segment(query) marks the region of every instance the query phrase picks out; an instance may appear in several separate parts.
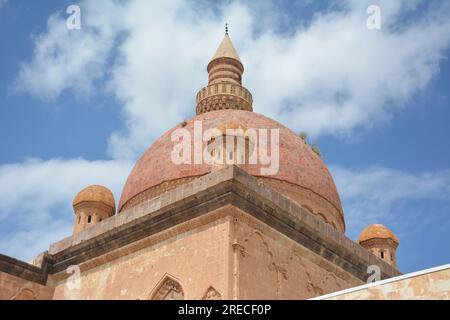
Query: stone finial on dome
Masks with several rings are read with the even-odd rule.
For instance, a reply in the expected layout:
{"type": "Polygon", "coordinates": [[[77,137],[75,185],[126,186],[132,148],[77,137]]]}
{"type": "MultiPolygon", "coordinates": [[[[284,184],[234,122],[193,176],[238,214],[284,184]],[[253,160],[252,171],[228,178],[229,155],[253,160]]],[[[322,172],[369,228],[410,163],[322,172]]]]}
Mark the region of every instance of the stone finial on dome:
{"type": "Polygon", "coordinates": [[[76,233],[86,229],[88,227],[112,216],[115,214],[115,202],[113,194],[108,188],[98,185],[91,185],[81,190],[74,198],[72,203],[75,215],[75,220],[73,232],[76,233]]]}
{"type": "Polygon", "coordinates": [[[244,72],[244,67],[234,46],[228,33],[228,26],[224,37],[218,48],[212,58],[207,67],[208,75],[208,85],[199,91],[196,98],[197,103],[196,112],[198,114],[213,111],[227,109],[252,111],[252,95],[246,88],[242,86],[242,76],[244,72]]]}
{"type": "Polygon", "coordinates": [[[388,263],[397,268],[396,257],[396,250],[399,244],[399,241],[397,237],[390,229],[383,225],[379,224],[373,224],[366,227],[361,233],[358,239],[358,243],[369,251],[388,263]]]}

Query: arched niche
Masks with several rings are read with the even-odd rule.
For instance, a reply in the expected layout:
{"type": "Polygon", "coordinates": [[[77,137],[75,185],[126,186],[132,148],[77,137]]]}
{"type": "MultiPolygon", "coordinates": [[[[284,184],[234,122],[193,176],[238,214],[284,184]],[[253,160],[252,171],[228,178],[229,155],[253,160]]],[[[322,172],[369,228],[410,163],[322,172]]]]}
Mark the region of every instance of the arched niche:
{"type": "Polygon", "coordinates": [[[184,300],[184,291],[181,284],[177,279],[167,273],[158,283],[149,296],[149,300],[184,300]]]}

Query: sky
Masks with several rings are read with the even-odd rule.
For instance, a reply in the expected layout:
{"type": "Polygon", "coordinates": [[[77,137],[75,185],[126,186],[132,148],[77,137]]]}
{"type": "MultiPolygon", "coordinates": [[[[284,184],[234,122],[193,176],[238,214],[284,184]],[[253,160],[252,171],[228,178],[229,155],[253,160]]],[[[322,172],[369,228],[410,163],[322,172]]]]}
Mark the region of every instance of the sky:
{"type": "Polygon", "coordinates": [[[450,263],[450,61],[450,2],[443,0],[418,0],[214,1],[122,1],[0,0],[0,235],[0,252],[26,261],[46,250],[50,244],[71,235],[73,219],[72,199],[79,190],[90,184],[102,184],[111,189],[118,200],[126,179],[136,160],[162,133],[195,114],[195,93],[207,83],[206,66],[223,37],[225,21],[229,23],[230,35],[245,67],[243,83],[253,94],[255,111],[277,120],[297,132],[308,131],[310,143],[318,143],[324,161],[332,173],[343,204],[348,236],[355,241],[366,224],[384,223],[401,239],[397,254],[400,271],[406,273],[450,263]],[[66,8],[74,4],[81,8],[81,29],[68,29],[66,8]],[[367,28],[367,7],[374,4],[380,8],[381,26],[380,30],[367,28]]]}

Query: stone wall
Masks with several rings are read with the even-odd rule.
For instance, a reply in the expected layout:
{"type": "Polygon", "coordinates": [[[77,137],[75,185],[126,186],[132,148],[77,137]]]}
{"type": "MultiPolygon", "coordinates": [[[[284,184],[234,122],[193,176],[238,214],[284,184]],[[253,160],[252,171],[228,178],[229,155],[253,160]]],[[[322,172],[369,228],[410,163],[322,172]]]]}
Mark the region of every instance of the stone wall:
{"type": "Polygon", "coordinates": [[[228,298],[229,294],[228,285],[229,272],[228,265],[230,244],[229,243],[229,219],[225,217],[218,217],[216,212],[206,220],[204,218],[182,224],[157,235],[149,237],[133,244],[79,265],[81,269],[80,288],[71,288],[66,285],[69,275],[63,272],[50,276],[50,281],[56,286],[54,299],[166,299],[170,298],[201,299],[213,293],[222,298],[228,298]]]}
{"type": "Polygon", "coordinates": [[[0,272],[0,300],[48,300],[52,299],[53,295],[53,287],[46,286],[18,277],[12,275],[4,272],[0,272]]]}
{"type": "Polygon", "coordinates": [[[439,267],[397,277],[376,283],[354,288],[341,292],[322,297],[316,299],[339,300],[386,300],[384,299],[397,300],[421,299],[428,300],[450,300],[450,265],[439,267]]]}
{"type": "Polygon", "coordinates": [[[237,286],[239,299],[305,299],[319,295],[359,285],[363,282],[330,262],[255,219],[243,213],[234,216],[234,239],[237,250],[236,256],[239,273],[237,286]]]}
{"type": "Polygon", "coordinates": [[[81,274],[80,288],[71,289],[66,285],[70,275],[63,271],[50,276],[49,281],[56,287],[53,299],[232,299],[304,299],[358,285],[364,283],[352,275],[235,207],[229,205],[119,249],[107,254],[80,264],[81,274]]]}

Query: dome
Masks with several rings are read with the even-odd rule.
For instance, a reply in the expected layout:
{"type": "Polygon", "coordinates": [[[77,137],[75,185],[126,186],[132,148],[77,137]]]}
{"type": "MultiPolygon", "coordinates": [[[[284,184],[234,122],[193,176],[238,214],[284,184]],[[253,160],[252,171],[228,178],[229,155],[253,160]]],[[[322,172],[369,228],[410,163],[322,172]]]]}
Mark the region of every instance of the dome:
{"type": "Polygon", "coordinates": [[[114,209],[115,209],[115,202],[113,194],[109,189],[103,186],[99,185],[92,185],[83,189],[77,194],[73,200],[73,207],[83,202],[100,202],[114,209]]]}
{"type": "Polygon", "coordinates": [[[362,232],[358,239],[358,243],[359,243],[372,239],[390,239],[394,241],[394,242],[398,244],[399,242],[398,238],[396,236],[390,229],[383,225],[379,224],[373,224],[368,226],[362,231],[362,232]]]}
{"type": "MultiPolygon", "coordinates": [[[[231,123],[233,127],[260,129],[279,129],[280,149],[280,161],[278,174],[270,176],[261,176],[260,171],[261,165],[246,165],[244,169],[250,174],[259,178],[265,183],[302,205],[309,210],[323,218],[337,229],[343,232],[345,228],[343,213],[339,196],[330,173],[319,156],[295,133],[281,124],[262,115],[248,111],[228,109],[203,113],[170,130],[160,137],[141,157],[137,162],[128,178],[123,190],[119,204],[119,212],[134,206],[146,200],[157,196],[170,189],[195,178],[211,172],[212,166],[207,164],[189,164],[175,165],[171,159],[171,152],[175,143],[171,141],[171,134],[176,129],[183,128],[188,130],[193,137],[194,122],[201,121],[203,132],[210,128],[223,128],[231,123]]],[[[270,141],[270,132],[268,136],[270,141]]]]}
{"type": "MultiPolygon", "coordinates": [[[[242,86],[242,77],[244,68],[226,30],[225,37],[208,65],[208,85],[198,92],[196,98],[196,116],[165,133],[139,159],[128,178],[120,199],[118,211],[122,212],[196,178],[220,168],[221,162],[192,164],[175,164],[172,160],[172,151],[179,142],[172,142],[172,133],[178,129],[185,129],[195,140],[194,128],[201,127],[200,138],[207,129],[216,129],[222,134],[225,129],[242,129],[265,130],[269,143],[271,139],[271,129],[279,129],[279,170],[272,175],[266,175],[262,169],[269,166],[245,163],[242,168],[255,177],[262,183],[284,195],[341,232],[345,232],[345,223],[341,203],[333,180],[328,170],[320,158],[303,139],[283,125],[262,115],[252,112],[253,99],[249,90],[242,86]]],[[[220,149],[215,150],[216,143],[220,145],[220,141],[213,139],[203,143],[201,152],[213,147],[211,154],[223,159],[229,154],[236,158],[237,152],[220,149]]],[[[270,150],[264,150],[271,146],[262,145],[259,139],[248,139],[245,143],[245,160],[255,147],[258,153],[271,154],[270,150]]],[[[242,153],[235,149],[243,160],[242,153]]],[[[191,142],[192,154],[195,149],[191,142]]]]}

